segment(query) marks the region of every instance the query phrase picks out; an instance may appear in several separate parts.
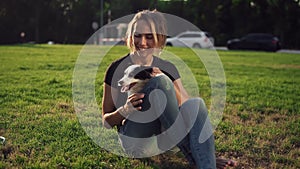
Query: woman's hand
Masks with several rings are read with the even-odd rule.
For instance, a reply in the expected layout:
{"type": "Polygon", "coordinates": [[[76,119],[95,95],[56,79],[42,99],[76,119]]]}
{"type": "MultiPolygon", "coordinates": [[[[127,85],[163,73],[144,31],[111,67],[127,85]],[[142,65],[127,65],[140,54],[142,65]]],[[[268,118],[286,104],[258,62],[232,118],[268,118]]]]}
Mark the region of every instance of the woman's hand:
{"type": "Polygon", "coordinates": [[[142,109],[141,104],[143,102],[142,99],[144,98],[144,94],[142,93],[135,93],[129,96],[128,97],[126,102],[124,106],[120,107],[118,110],[119,113],[125,117],[126,117],[131,113],[135,111],[140,111],[142,109]]]}
{"type": "Polygon", "coordinates": [[[151,76],[153,77],[157,75],[158,74],[162,74],[162,71],[157,67],[153,67],[152,70],[151,76]]]}

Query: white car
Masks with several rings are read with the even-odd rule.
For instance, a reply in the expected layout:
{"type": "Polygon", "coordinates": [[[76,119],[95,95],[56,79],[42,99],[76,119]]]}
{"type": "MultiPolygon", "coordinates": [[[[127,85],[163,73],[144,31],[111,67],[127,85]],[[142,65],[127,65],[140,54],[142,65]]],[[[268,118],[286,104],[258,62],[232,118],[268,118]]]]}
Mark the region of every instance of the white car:
{"type": "Polygon", "coordinates": [[[187,32],[183,32],[174,37],[168,38],[167,38],[166,42],[166,46],[174,46],[183,47],[200,48],[212,48],[214,45],[214,39],[211,37],[207,37],[206,32],[198,31],[185,31],[187,32]]]}

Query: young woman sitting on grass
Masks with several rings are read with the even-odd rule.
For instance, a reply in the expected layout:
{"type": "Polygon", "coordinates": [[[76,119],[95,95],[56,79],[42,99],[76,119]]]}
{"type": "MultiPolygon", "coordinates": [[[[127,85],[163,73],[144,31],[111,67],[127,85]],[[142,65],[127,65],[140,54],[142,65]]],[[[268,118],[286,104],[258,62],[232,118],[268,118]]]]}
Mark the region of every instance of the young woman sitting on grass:
{"type": "Polygon", "coordinates": [[[178,71],[175,65],[158,57],[158,53],[162,50],[165,44],[167,32],[165,19],[161,13],[155,10],[153,11],[145,10],[136,14],[128,26],[126,43],[130,50],[129,54],[113,62],[106,71],[104,85],[102,109],[103,125],[107,128],[111,128],[117,125],[120,142],[125,152],[132,157],[144,157],[163,152],[175,146],[179,147],[192,167],[201,169],[216,168],[225,168],[229,166],[235,166],[236,162],[227,159],[215,158],[215,151],[214,136],[210,124],[208,128],[202,131],[204,124],[208,120],[208,112],[204,102],[201,98],[190,98],[184,88],[178,71]],[[139,93],[134,93],[128,96],[127,93],[122,93],[118,82],[124,74],[125,69],[129,66],[134,64],[155,67],[154,75],[139,93]],[[158,117],[154,120],[138,122],[132,118],[140,113],[147,111],[158,117]],[[207,140],[202,143],[199,142],[199,137],[201,132],[206,132],[211,135],[207,140]],[[157,94],[150,93],[158,90],[163,93],[164,98],[157,94]],[[163,72],[166,76],[155,76],[155,74],[163,72]],[[173,132],[166,132],[171,129],[173,132]],[[164,103],[166,105],[161,108],[164,103]]]}

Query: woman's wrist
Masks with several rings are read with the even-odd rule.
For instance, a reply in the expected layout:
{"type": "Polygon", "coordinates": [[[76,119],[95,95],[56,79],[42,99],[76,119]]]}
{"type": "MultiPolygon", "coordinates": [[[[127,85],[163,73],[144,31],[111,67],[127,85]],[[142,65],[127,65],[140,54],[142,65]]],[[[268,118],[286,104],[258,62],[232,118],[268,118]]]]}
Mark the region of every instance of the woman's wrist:
{"type": "Polygon", "coordinates": [[[116,110],[122,115],[122,116],[126,118],[129,114],[128,110],[125,110],[127,109],[123,106],[122,106],[116,110]]]}

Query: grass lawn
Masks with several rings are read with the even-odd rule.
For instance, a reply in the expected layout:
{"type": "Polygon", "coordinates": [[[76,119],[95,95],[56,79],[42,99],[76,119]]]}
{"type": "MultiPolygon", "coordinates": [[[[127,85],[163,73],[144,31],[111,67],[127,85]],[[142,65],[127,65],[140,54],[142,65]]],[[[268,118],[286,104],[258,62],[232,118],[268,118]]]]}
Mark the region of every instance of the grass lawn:
{"type": "MultiPolygon", "coordinates": [[[[132,159],[118,156],[98,146],[85,132],[81,126],[74,110],[72,95],[72,77],[75,64],[82,47],[81,45],[18,45],[14,46],[0,46],[0,116],[0,136],[6,137],[6,143],[0,146],[0,168],[91,168],[122,169],[127,168],[145,169],[176,168],[189,168],[181,153],[174,153],[168,152],[162,155],[144,159],[132,159]]],[[[217,155],[237,160],[239,164],[238,168],[300,168],[300,54],[294,54],[240,51],[218,51],[221,60],[224,68],[226,79],[226,106],[223,113],[223,117],[215,132],[217,155]]],[[[183,48],[167,48],[168,51],[177,55],[186,63],[193,73],[199,86],[199,93],[205,101],[210,102],[210,84],[205,67],[199,63],[195,62],[193,54],[190,50],[183,48]]],[[[103,73],[111,61],[126,54],[128,50],[124,47],[114,47],[102,61],[97,74],[96,87],[100,90],[96,91],[97,104],[101,103],[103,73]]]]}

